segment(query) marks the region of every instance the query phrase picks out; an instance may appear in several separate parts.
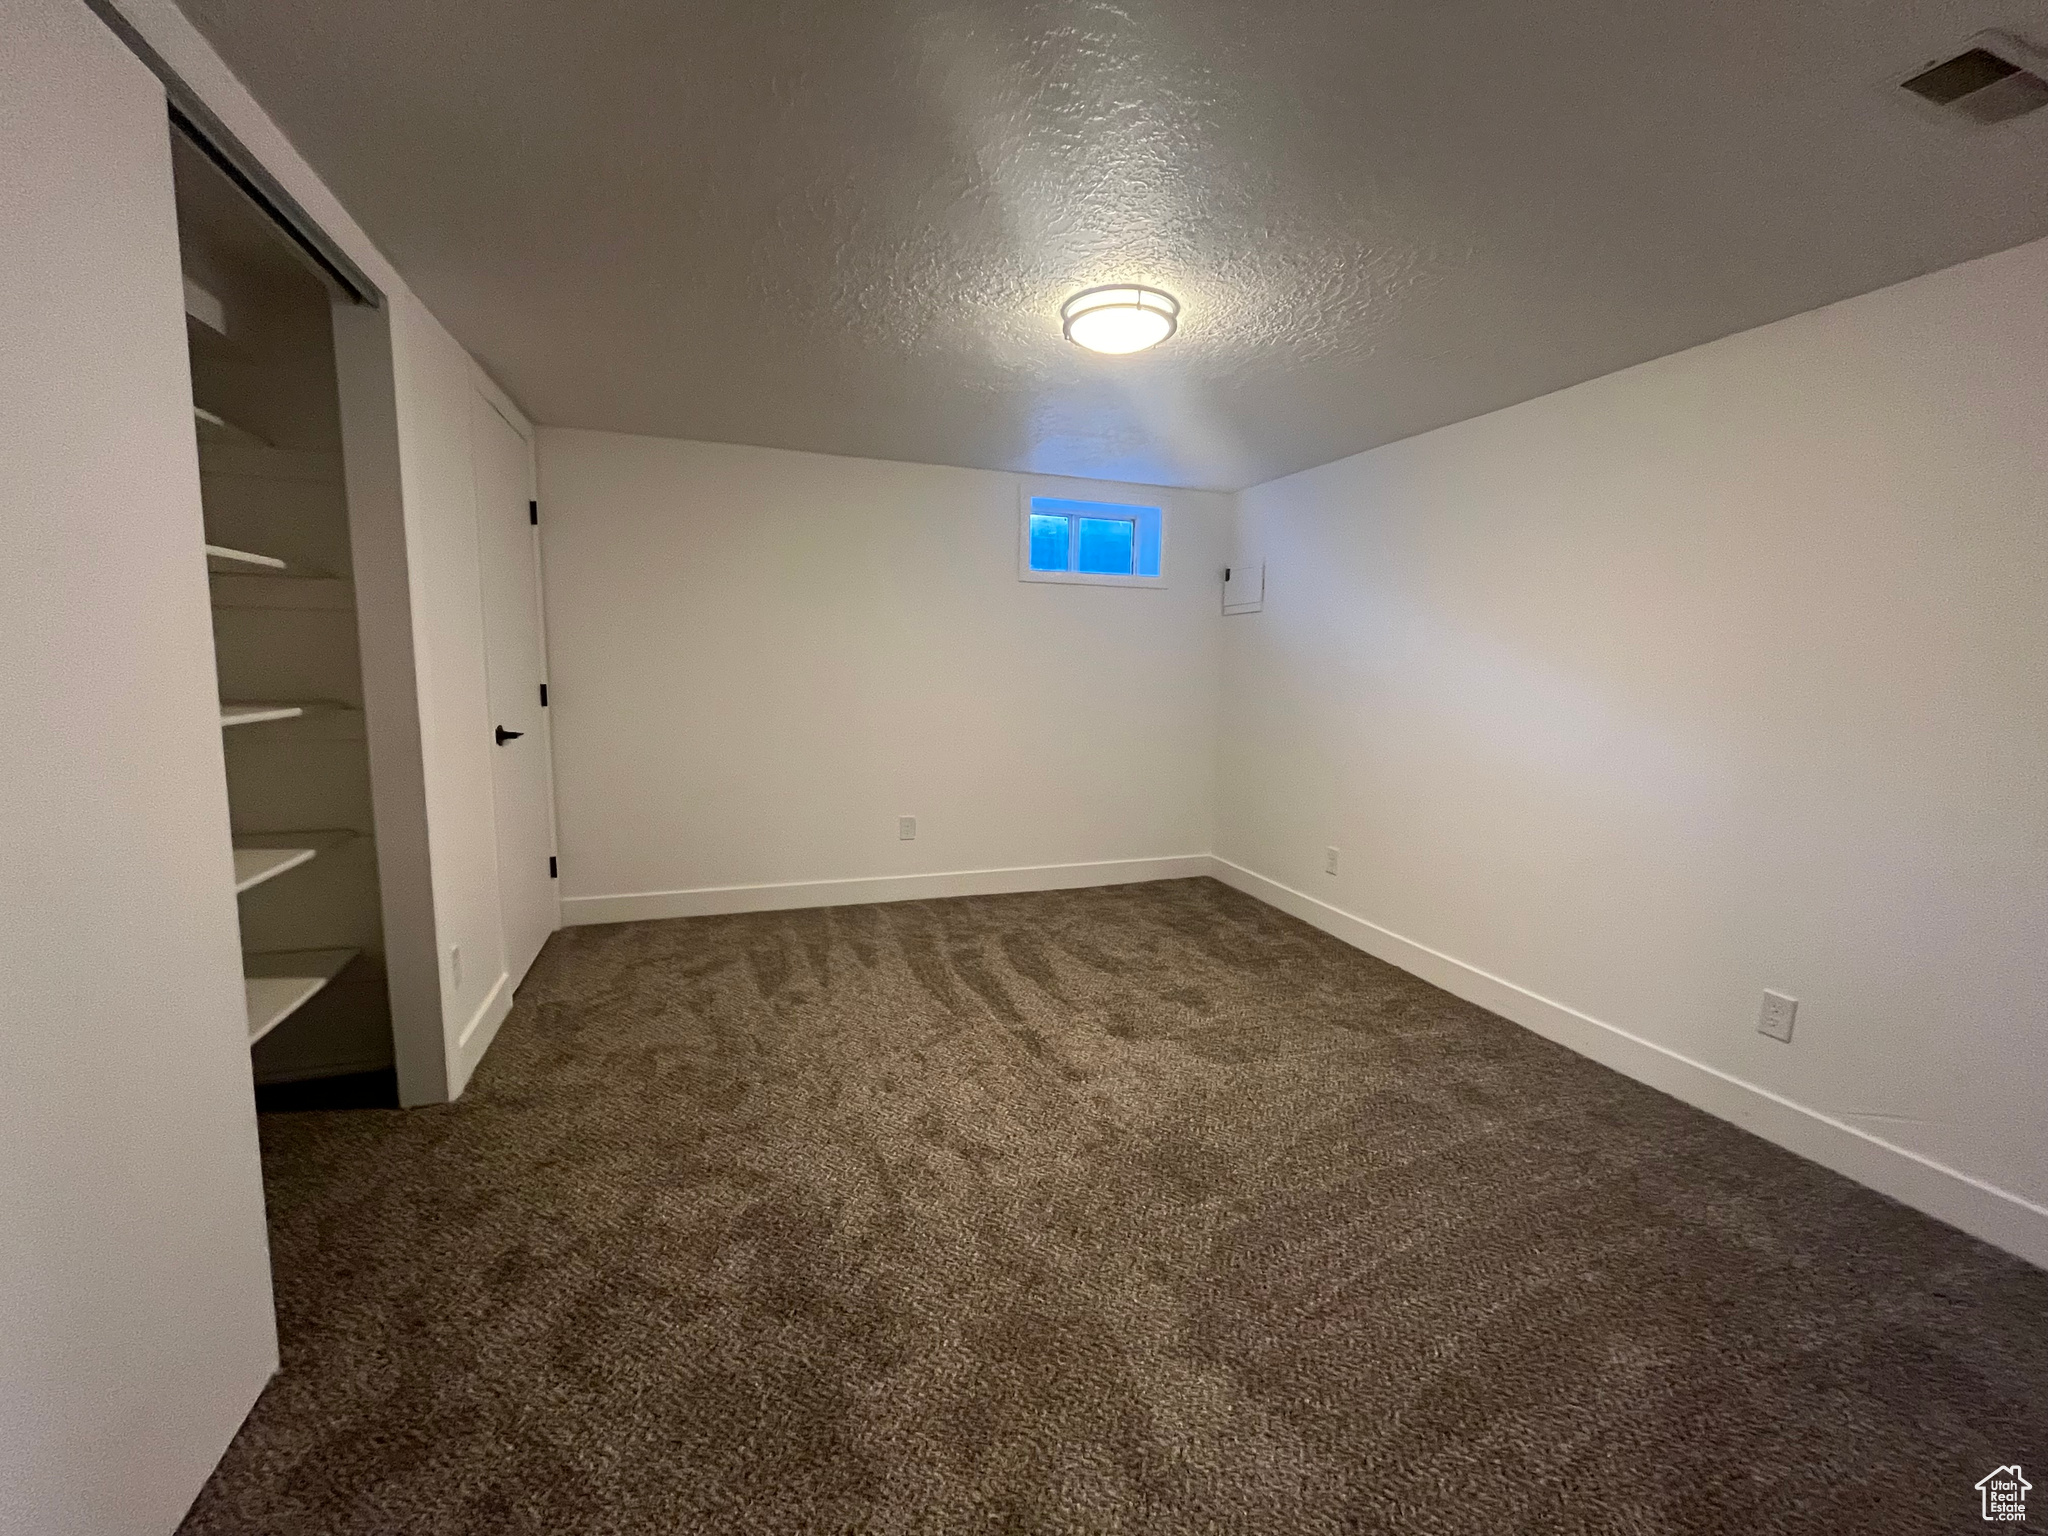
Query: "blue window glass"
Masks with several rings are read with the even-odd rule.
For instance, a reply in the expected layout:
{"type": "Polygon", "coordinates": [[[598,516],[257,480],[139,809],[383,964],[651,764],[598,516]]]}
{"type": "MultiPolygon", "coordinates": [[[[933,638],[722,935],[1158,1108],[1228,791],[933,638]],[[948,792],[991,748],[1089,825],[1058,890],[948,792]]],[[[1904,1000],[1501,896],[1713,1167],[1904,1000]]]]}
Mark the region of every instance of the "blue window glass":
{"type": "Polygon", "coordinates": [[[1084,574],[1129,575],[1134,574],[1135,522],[1122,519],[1080,517],[1076,519],[1078,556],[1077,569],[1084,574]]]}
{"type": "Polygon", "coordinates": [[[1164,512],[1157,507],[1071,500],[1052,497],[1031,497],[1025,515],[1026,577],[1049,580],[1076,579],[1147,583],[1159,581],[1163,574],[1164,512]]]}
{"type": "Polygon", "coordinates": [[[1034,514],[1029,518],[1030,569],[1041,571],[1062,571],[1069,568],[1069,518],[1034,514]]]}

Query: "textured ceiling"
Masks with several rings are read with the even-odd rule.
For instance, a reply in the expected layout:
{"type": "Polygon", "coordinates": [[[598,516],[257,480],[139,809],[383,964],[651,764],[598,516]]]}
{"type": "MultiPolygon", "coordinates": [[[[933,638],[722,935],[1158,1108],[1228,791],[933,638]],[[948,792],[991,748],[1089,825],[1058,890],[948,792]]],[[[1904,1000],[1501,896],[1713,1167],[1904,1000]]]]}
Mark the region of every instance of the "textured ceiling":
{"type": "Polygon", "coordinates": [[[194,20],[450,328],[541,422],[880,457],[1236,489],[2047,233],[2048,114],[1974,132],[1926,116],[1889,81],[1990,26],[2048,38],[2042,0],[1177,0],[748,0],[744,3],[354,0],[184,0],[194,20]],[[1149,355],[1100,359],[1061,340],[1057,308],[1074,289],[1124,278],[1163,286],[1185,304],[1181,334],[1149,355]]]}

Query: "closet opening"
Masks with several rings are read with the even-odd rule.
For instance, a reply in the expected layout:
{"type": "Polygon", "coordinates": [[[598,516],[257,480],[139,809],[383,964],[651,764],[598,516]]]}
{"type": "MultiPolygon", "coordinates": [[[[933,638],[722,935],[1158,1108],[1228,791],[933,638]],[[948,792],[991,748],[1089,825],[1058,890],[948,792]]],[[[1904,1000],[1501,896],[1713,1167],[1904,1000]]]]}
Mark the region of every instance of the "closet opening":
{"type": "Polygon", "coordinates": [[[384,928],[333,315],[336,302],[354,302],[212,155],[174,125],[171,138],[199,470],[252,1064],[260,1104],[281,1108],[335,1097],[358,1103],[398,1104],[384,928]]]}

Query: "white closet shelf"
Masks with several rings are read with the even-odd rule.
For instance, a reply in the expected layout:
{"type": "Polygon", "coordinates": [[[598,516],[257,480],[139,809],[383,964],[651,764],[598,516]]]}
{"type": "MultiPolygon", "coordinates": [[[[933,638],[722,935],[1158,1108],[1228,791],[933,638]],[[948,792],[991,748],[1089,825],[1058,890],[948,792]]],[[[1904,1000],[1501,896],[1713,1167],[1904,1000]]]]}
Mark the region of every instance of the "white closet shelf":
{"type": "Polygon", "coordinates": [[[257,574],[280,575],[287,572],[287,562],[280,558],[249,552],[210,543],[205,545],[209,571],[224,574],[257,574]]]}
{"type": "Polygon", "coordinates": [[[223,705],[224,724],[278,721],[262,731],[237,731],[226,737],[230,753],[282,753],[289,757],[316,744],[364,741],[367,722],[361,706],[332,700],[302,699],[281,701],[240,701],[223,705]],[[239,712],[232,723],[226,717],[232,712],[239,712]]]}
{"type": "Polygon", "coordinates": [[[238,896],[272,878],[312,860],[320,850],[310,847],[237,847],[232,851],[238,896]]]}
{"type": "Polygon", "coordinates": [[[325,987],[359,952],[353,948],[249,954],[244,957],[249,1044],[255,1044],[325,987]]]}
{"type": "Polygon", "coordinates": [[[364,835],[345,828],[233,834],[233,853],[238,895],[275,876],[306,863],[321,853],[337,848],[364,835]]]}
{"type": "Polygon", "coordinates": [[[224,340],[228,337],[228,324],[223,303],[218,297],[188,275],[183,277],[184,303],[186,314],[212,336],[224,340]]]}
{"type": "Polygon", "coordinates": [[[221,729],[234,725],[261,725],[266,721],[290,721],[305,713],[305,705],[221,705],[221,729]]]}
{"type": "Polygon", "coordinates": [[[259,435],[229,421],[218,413],[194,404],[195,423],[204,441],[207,437],[220,442],[249,446],[270,447],[268,441],[259,435]]]}
{"type": "Polygon", "coordinates": [[[224,703],[221,707],[221,724],[223,728],[295,718],[305,714],[305,706],[296,704],[268,703],[224,703]]]}

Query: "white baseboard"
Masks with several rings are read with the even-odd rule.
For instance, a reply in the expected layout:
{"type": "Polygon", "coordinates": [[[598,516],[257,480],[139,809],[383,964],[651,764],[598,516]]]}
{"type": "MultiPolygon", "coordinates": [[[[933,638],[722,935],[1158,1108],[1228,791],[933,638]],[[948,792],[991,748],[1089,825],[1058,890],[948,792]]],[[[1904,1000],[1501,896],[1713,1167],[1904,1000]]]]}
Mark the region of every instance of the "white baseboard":
{"type": "Polygon", "coordinates": [[[1211,875],[1215,868],[1209,854],[910,875],[706,888],[643,893],[562,898],[562,924],[572,926],[629,921],[1075,888],[1211,875]]]}
{"type": "Polygon", "coordinates": [[[2048,1269],[2048,1210],[2026,1199],[1504,980],[1217,856],[1211,870],[1220,881],[1376,957],[1604,1065],[2040,1266],[2048,1269]]]}
{"type": "Polygon", "coordinates": [[[510,1011],[513,1000],[514,988],[507,973],[501,972],[494,985],[457,1038],[451,1064],[450,1100],[459,1097],[510,1011]]]}

